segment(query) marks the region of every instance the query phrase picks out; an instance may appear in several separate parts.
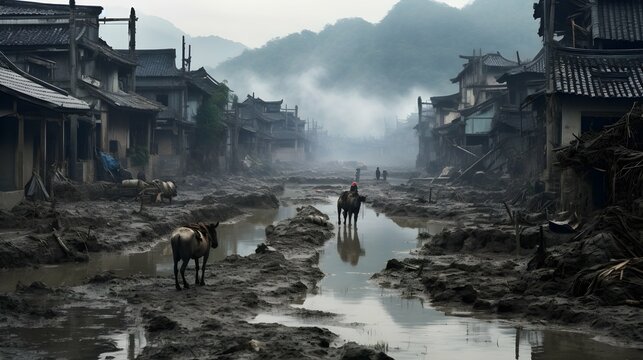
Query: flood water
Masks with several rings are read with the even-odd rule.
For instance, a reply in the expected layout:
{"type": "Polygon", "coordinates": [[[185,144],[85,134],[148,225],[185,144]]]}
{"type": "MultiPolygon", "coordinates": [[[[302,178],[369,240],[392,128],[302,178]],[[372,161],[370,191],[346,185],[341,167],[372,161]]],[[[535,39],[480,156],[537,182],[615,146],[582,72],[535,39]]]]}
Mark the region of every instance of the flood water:
{"type": "MultiPolygon", "coordinates": [[[[502,322],[476,319],[458,313],[447,315],[419,299],[405,298],[396,292],[382,289],[369,281],[373,273],[381,270],[389,259],[407,257],[419,244],[417,238],[419,232],[435,233],[452,224],[403,219],[391,219],[366,206],[359,218],[357,227],[340,226],[332,239],[323,247],[319,266],[327,276],[320,282],[318,294],[309,294],[304,303],[296,306],[341,314],[339,321],[291,318],[280,314],[261,314],[252,322],[276,322],[291,326],[323,326],[340,335],[339,343],[353,341],[385,350],[396,359],[639,359],[643,356],[641,351],[614,347],[592,340],[588,336],[570,333],[513,328],[502,322]]],[[[0,336],[29,343],[45,355],[57,358],[97,358],[134,359],[145,345],[145,334],[139,324],[127,324],[118,304],[101,304],[90,309],[69,304],[64,307],[65,318],[58,328],[30,329],[11,328],[0,332],[0,336]]],[[[0,292],[13,291],[18,280],[28,284],[33,281],[42,281],[50,286],[75,285],[98,273],[109,270],[121,275],[138,274],[172,276],[171,250],[166,239],[150,250],[140,253],[95,255],[88,264],[70,264],[1,272],[0,292]]],[[[284,206],[279,209],[256,211],[251,215],[224,223],[219,228],[219,246],[209,258],[218,261],[231,254],[247,255],[253,252],[258,244],[265,240],[264,226],[295,215],[295,206],[284,206]]],[[[315,205],[336,222],[336,207],[331,203],[315,205]]]]}

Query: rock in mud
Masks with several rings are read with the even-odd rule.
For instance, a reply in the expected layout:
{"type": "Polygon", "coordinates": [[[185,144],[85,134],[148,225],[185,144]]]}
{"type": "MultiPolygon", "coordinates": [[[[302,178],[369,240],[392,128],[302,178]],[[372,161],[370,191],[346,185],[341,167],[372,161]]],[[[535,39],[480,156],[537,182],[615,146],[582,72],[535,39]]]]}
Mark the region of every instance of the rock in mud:
{"type": "Polygon", "coordinates": [[[344,347],[344,353],[341,359],[344,360],[394,360],[383,352],[361,346],[353,342],[348,342],[344,347]]]}

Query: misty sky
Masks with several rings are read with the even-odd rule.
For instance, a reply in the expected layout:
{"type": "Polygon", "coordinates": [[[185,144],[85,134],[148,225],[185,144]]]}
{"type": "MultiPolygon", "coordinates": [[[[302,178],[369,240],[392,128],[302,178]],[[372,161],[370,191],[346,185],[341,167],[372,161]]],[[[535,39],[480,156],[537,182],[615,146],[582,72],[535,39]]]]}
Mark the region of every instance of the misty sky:
{"type": "MultiPolygon", "coordinates": [[[[134,6],[140,12],[165,18],[190,35],[216,35],[245,44],[250,47],[259,47],[272,38],[283,36],[306,29],[319,31],[326,25],[342,18],[359,17],[371,22],[379,22],[398,0],[184,0],[180,1],[172,0],[78,0],[76,4],[104,6],[106,16],[127,16],[129,7],[134,6]]],[[[438,0],[453,6],[460,7],[470,2],[470,0],[438,0]]],[[[38,0],[41,2],[65,4],[69,0],[38,0]]]]}

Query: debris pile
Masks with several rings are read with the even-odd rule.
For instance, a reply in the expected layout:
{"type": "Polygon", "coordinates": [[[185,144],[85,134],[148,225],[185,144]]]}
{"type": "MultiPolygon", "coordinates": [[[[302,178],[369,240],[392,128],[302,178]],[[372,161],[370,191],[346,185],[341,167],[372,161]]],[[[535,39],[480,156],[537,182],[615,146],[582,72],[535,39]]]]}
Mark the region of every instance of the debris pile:
{"type": "Polygon", "coordinates": [[[606,127],[603,131],[597,133],[589,132],[584,134],[568,146],[558,150],[556,156],[562,168],[571,168],[585,177],[592,175],[595,179],[598,175],[604,179],[608,205],[621,205],[634,211],[633,205],[641,203],[637,199],[643,198],[643,143],[639,140],[643,138],[643,107],[635,107],[614,124],[606,127]]]}

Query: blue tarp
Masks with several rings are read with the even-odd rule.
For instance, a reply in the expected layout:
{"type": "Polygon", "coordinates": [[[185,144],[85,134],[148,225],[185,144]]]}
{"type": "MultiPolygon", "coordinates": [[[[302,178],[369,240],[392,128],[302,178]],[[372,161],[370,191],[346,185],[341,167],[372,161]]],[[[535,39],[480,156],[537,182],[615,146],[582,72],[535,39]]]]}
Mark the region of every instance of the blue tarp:
{"type": "Polygon", "coordinates": [[[108,153],[100,152],[99,154],[101,161],[101,163],[106,171],[113,173],[119,170],[120,168],[120,161],[109,154],[108,153]]]}

